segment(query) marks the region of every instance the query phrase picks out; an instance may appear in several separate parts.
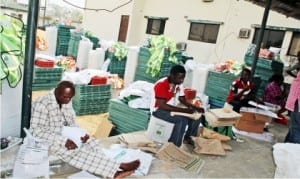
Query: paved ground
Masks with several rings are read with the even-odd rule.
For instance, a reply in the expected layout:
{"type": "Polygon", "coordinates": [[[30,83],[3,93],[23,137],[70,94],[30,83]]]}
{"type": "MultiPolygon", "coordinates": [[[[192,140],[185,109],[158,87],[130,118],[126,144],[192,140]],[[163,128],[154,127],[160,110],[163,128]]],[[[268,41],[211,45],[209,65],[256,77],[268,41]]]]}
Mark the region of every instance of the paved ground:
{"type": "MultiPolygon", "coordinates": [[[[238,135],[238,137],[243,139],[244,142],[238,142],[234,140],[230,141],[229,143],[232,148],[232,152],[227,152],[226,156],[217,156],[199,155],[205,162],[204,166],[199,174],[188,172],[180,168],[174,167],[167,163],[157,159],[153,160],[149,174],[143,178],[274,178],[274,174],[276,167],[273,159],[272,146],[277,142],[283,142],[288,129],[287,126],[275,123],[271,123],[271,128],[268,130],[275,135],[275,141],[270,143],[247,137],[238,135]]],[[[65,178],[71,174],[79,170],[64,164],[55,169],[56,174],[50,178],[65,178]]],[[[109,147],[110,144],[117,142],[117,137],[115,136],[103,140],[103,146],[109,147]]],[[[193,154],[191,146],[186,145],[181,148],[193,154]]]]}
{"type": "MultiPolygon", "coordinates": [[[[180,168],[175,167],[167,163],[157,159],[153,160],[149,174],[144,177],[129,177],[132,178],[274,178],[274,174],[276,167],[273,160],[272,146],[277,142],[282,142],[287,132],[287,126],[275,123],[272,123],[272,126],[269,130],[275,135],[276,141],[271,143],[258,140],[243,136],[237,135],[238,137],[242,138],[244,142],[238,142],[234,140],[229,142],[233,150],[231,152],[227,152],[226,156],[217,156],[199,155],[205,162],[204,166],[199,174],[188,172],[180,168]]],[[[62,177],[66,177],[79,170],[77,170],[67,165],[62,165],[64,166],[58,169],[60,170],[57,174],[52,176],[53,178],[62,177]]],[[[104,139],[102,143],[104,147],[108,147],[111,144],[117,142],[117,137],[115,136],[104,139]]],[[[190,145],[185,145],[181,148],[187,151],[193,153],[192,149],[190,145]]]]}

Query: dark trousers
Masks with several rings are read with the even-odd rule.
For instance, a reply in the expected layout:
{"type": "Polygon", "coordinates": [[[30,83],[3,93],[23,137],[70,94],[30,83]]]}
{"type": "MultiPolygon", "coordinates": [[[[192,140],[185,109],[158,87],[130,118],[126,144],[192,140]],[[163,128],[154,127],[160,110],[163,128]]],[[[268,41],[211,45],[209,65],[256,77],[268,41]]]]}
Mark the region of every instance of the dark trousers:
{"type": "Polygon", "coordinates": [[[299,101],[296,101],[294,111],[291,111],[289,126],[289,130],[284,142],[293,143],[300,143],[300,114],[298,105],[299,101]]]}

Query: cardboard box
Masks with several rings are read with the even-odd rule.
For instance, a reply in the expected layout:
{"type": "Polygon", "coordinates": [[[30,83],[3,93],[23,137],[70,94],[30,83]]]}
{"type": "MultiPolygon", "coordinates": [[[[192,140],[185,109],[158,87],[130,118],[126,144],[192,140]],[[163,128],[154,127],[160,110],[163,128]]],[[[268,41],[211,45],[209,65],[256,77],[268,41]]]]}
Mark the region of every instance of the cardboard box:
{"type": "Polygon", "coordinates": [[[235,123],[235,127],[240,130],[248,132],[261,133],[263,133],[265,125],[265,123],[269,121],[270,119],[270,117],[265,115],[249,112],[241,112],[239,113],[243,116],[235,123]]]}
{"type": "Polygon", "coordinates": [[[113,125],[108,119],[108,113],[102,113],[104,114],[94,115],[88,115],[78,116],[76,117],[76,121],[80,127],[81,127],[87,130],[87,132],[89,135],[98,139],[109,137],[111,131],[114,126],[113,125]]]}

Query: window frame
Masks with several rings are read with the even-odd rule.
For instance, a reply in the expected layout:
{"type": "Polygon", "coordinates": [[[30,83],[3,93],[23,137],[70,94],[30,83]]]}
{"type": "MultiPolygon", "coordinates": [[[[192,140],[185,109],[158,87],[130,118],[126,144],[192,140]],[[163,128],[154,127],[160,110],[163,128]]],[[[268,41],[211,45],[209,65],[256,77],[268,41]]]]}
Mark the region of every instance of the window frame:
{"type": "Polygon", "coordinates": [[[165,27],[166,21],[167,20],[169,19],[167,18],[153,17],[145,16],[145,18],[147,18],[146,34],[155,35],[160,35],[164,34],[165,27]]]}
{"type": "MultiPolygon", "coordinates": [[[[274,29],[266,28],[264,31],[264,35],[262,41],[262,48],[267,48],[271,47],[282,48],[282,43],[283,45],[284,38],[286,31],[282,29],[274,29]],[[281,36],[280,45],[277,45],[278,42],[272,41],[275,39],[271,37],[274,36],[278,37],[281,36]],[[277,33],[277,32],[282,34],[276,34],[276,35],[273,33],[277,33]],[[272,35],[273,34],[275,35],[272,35]]],[[[260,27],[255,27],[254,32],[253,38],[252,39],[252,43],[255,44],[256,44],[256,40],[257,40],[259,35],[260,27]]]]}
{"type": "Polygon", "coordinates": [[[218,37],[218,36],[220,29],[220,25],[224,23],[220,22],[211,21],[201,20],[187,20],[190,22],[190,26],[188,35],[187,39],[190,40],[197,41],[201,42],[208,43],[216,44],[218,37]],[[212,27],[214,31],[215,29],[215,34],[212,34],[212,31],[211,29],[212,27]],[[206,38],[209,37],[211,38],[206,38]]]}
{"type": "Polygon", "coordinates": [[[287,53],[287,55],[293,56],[297,56],[297,53],[300,49],[300,32],[298,31],[293,31],[293,33],[289,46],[287,53]],[[296,36],[298,37],[295,37],[296,36]],[[297,41],[299,42],[296,42],[297,41]]]}

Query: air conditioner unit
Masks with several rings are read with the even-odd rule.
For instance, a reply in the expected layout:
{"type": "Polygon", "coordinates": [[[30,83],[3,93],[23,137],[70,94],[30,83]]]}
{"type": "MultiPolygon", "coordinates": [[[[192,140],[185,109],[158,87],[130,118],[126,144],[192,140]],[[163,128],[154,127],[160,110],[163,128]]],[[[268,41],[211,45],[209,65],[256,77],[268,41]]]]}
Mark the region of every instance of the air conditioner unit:
{"type": "Polygon", "coordinates": [[[176,45],[177,50],[181,51],[185,51],[187,47],[187,43],[183,42],[178,42],[176,45]]]}
{"type": "Polygon", "coordinates": [[[252,29],[243,28],[241,30],[240,28],[239,34],[239,38],[249,38],[251,30],[252,29]]]}

